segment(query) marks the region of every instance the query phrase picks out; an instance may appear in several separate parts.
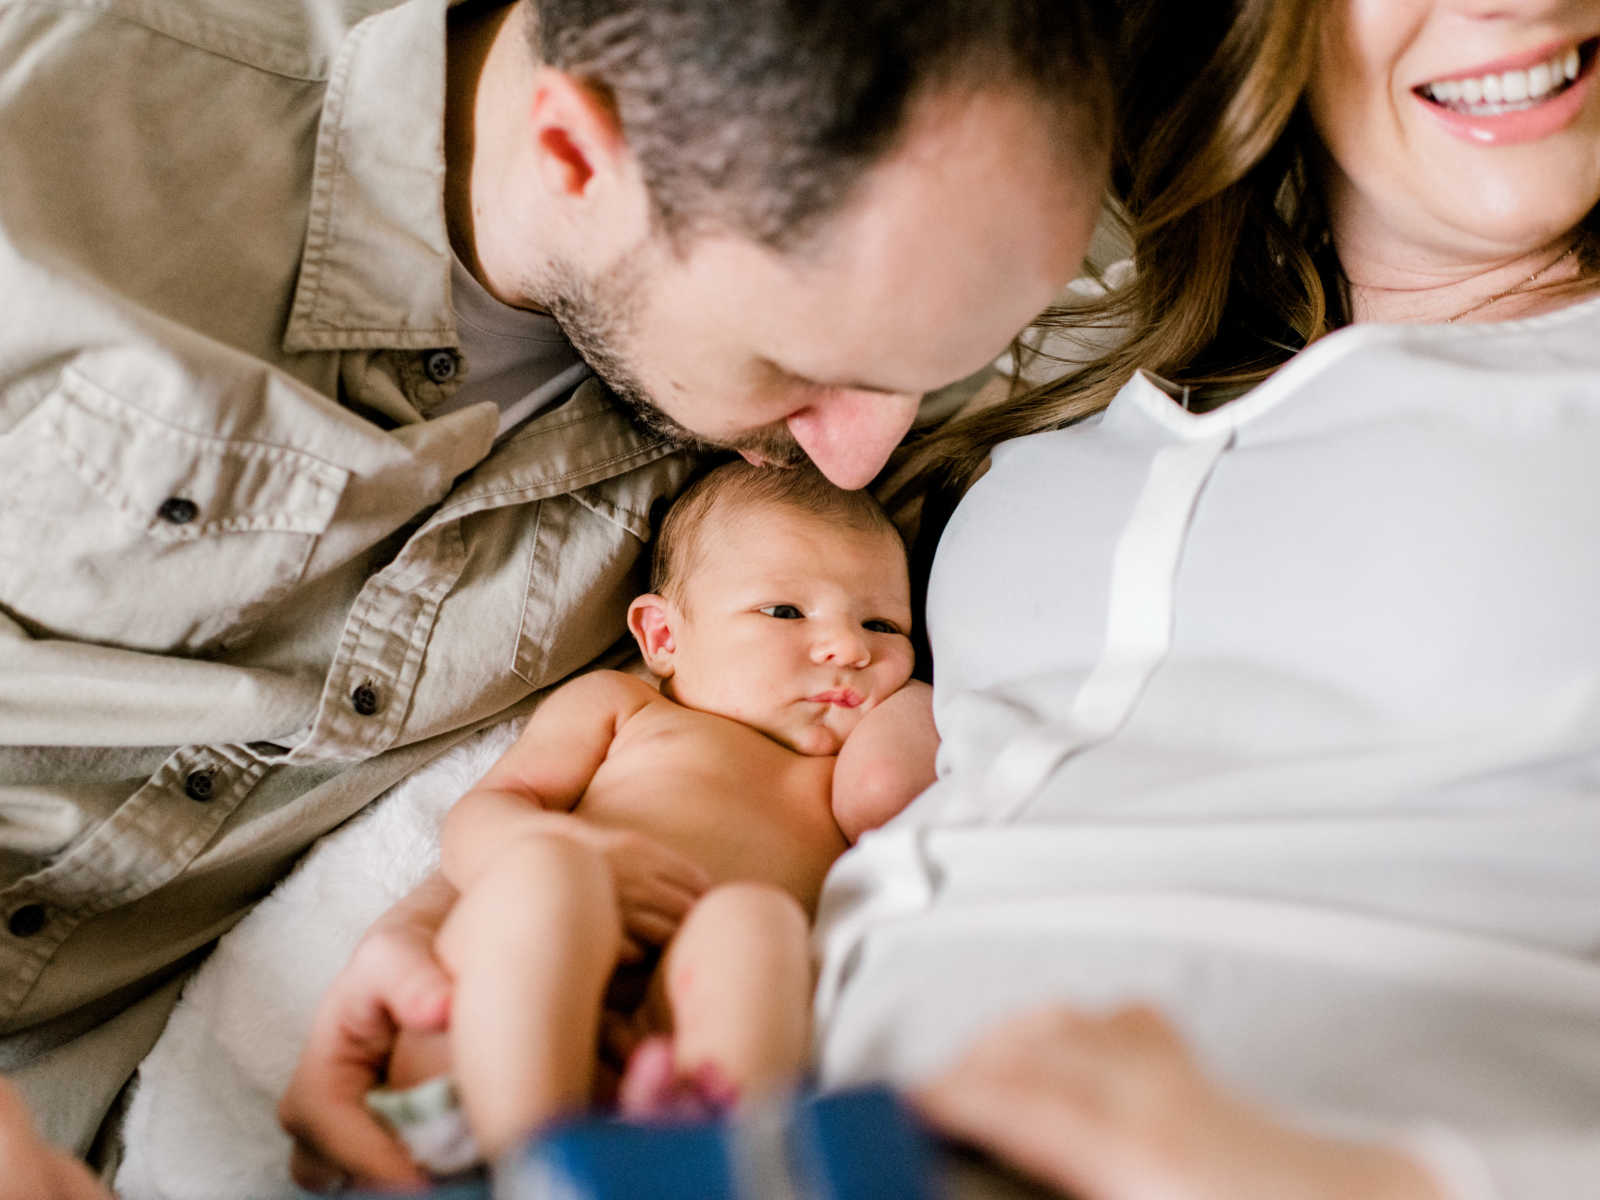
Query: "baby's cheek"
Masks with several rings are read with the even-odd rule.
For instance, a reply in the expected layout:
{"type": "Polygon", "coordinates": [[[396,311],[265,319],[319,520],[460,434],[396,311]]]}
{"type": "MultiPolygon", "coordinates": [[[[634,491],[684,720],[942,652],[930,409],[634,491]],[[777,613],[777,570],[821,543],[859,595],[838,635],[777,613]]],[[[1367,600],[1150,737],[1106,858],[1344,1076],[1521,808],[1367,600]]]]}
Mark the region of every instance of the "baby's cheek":
{"type": "Polygon", "coordinates": [[[909,682],[914,668],[914,655],[908,650],[884,664],[883,686],[875,704],[881,702],[909,682]]]}

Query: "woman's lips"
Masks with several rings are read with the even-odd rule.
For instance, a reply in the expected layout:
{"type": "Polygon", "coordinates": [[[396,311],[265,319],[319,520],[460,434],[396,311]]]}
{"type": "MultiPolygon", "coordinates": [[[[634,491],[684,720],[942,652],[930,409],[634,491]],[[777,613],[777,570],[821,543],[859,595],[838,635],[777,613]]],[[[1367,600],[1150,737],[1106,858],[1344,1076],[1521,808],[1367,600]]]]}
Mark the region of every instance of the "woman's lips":
{"type": "Polygon", "coordinates": [[[1437,78],[1412,89],[1423,98],[1461,112],[1536,104],[1550,94],[1558,93],[1576,80],[1584,65],[1587,42],[1565,42],[1541,53],[1527,54],[1519,59],[1507,59],[1456,75],[1437,78]]]}
{"type": "Polygon", "coordinates": [[[1553,69],[1558,66],[1565,68],[1569,55],[1575,51],[1582,52],[1595,40],[1594,35],[1551,40],[1539,47],[1503,57],[1427,81],[1420,86],[1424,87],[1442,82],[1459,82],[1469,78],[1481,78],[1493,74],[1529,69],[1544,63],[1553,69]]]}
{"type": "Polygon", "coordinates": [[[1502,145],[1537,140],[1567,127],[1582,112],[1592,81],[1597,39],[1591,38],[1579,43],[1564,43],[1544,52],[1545,56],[1519,66],[1497,66],[1473,75],[1462,75],[1421,84],[1412,93],[1450,133],[1478,144],[1502,145]]]}

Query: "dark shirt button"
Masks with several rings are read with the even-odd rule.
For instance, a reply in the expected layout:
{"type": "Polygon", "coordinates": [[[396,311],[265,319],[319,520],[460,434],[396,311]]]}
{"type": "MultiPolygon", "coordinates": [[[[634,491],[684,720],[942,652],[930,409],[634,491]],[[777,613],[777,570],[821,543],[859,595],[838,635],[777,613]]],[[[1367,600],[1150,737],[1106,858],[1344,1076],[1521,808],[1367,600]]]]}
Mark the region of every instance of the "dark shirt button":
{"type": "Polygon", "coordinates": [[[9,931],[18,938],[28,938],[40,932],[46,923],[46,912],[42,904],[32,903],[20,907],[10,914],[7,924],[9,931]]]}
{"type": "Polygon", "coordinates": [[[438,349],[427,353],[424,362],[425,373],[433,383],[440,385],[450,382],[457,375],[458,365],[456,355],[448,349],[438,349]]]}
{"type": "Polygon", "coordinates": [[[379,707],[379,697],[377,691],[371,684],[363,683],[354,689],[351,695],[351,704],[355,711],[361,716],[370,716],[376,713],[379,707]]]}
{"type": "Polygon", "coordinates": [[[184,783],[184,789],[187,796],[195,801],[203,803],[210,801],[214,794],[214,769],[199,769],[188,774],[184,783]]]}
{"type": "Polygon", "coordinates": [[[171,497],[162,502],[158,510],[158,515],[162,520],[175,525],[182,525],[191,522],[199,513],[198,507],[193,501],[179,497],[171,497]]]}

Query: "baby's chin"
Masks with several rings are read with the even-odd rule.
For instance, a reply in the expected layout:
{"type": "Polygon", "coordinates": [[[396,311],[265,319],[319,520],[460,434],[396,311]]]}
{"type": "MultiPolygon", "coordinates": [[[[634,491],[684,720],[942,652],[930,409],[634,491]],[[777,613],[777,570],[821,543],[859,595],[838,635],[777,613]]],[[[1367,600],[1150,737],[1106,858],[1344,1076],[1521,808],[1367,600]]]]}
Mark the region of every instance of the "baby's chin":
{"type": "Polygon", "coordinates": [[[827,756],[836,755],[842,746],[846,735],[823,723],[809,723],[799,727],[775,732],[774,736],[796,753],[807,756],[827,756]]]}

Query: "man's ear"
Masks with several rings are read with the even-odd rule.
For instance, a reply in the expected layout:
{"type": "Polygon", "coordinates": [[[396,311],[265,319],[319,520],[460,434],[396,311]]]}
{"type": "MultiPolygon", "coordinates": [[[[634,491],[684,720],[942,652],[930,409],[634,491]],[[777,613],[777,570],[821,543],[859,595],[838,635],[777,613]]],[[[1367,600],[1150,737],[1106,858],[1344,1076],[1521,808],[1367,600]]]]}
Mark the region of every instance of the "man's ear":
{"type": "Polygon", "coordinates": [[[675,652],[674,627],[678,618],[678,612],[672,602],[659,595],[651,593],[638,596],[631,602],[628,612],[628,627],[639,645],[645,664],[660,679],[670,678],[674,671],[673,656],[675,652]]]}
{"type": "Polygon", "coordinates": [[[642,194],[642,184],[614,106],[601,91],[558,69],[541,65],[536,70],[529,111],[529,130],[539,177],[553,200],[603,205],[607,211],[597,215],[613,221],[620,217],[615,205],[632,201],[635,188],[642,194]]]}

